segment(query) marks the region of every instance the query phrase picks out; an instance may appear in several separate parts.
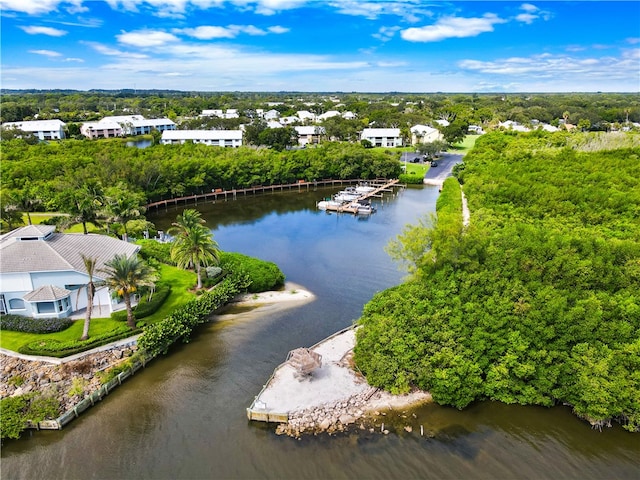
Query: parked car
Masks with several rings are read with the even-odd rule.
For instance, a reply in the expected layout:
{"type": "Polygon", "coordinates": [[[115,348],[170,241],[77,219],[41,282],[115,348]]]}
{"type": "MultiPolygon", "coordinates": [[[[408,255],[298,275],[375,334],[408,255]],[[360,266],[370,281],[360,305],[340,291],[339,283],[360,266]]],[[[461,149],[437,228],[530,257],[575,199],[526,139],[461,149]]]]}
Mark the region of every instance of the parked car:
{"type": "Polygon", "coordinates": [[[435,161],[432,161],[431,163],[431,167],[437,167],[438,165],[439,164],[435,161]]]}

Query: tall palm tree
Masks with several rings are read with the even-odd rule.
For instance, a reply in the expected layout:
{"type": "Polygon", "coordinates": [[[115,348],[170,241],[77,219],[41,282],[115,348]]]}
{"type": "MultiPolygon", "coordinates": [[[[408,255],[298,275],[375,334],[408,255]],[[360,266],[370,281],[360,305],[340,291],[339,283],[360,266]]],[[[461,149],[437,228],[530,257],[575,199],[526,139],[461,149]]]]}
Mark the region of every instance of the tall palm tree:
{"type": "Polygon", "coordinates": [[[153,286],[157,278],[156,271],[136,256],[127,257],[129,256],[119,254],[109,261],[105,263],[105,268],[100,270],[106,274],[105,283],[114,291],[123,297],[127,312],[127,324],[130,328],[135,329],[136,325],[131,304],[131,294],[137,291],[140,287],[147,286],[153,286]]]}
{"type": "MultiPolygon", "coordinates": [[[[97,260],[95,257],[88,257],[81,253],[81,257],[86,271],[88,275],[88,280],[83,288],[86,288],[87,296],[87,304],[82,336],[81,336],[80,340],[85,340],[89,338],[89,332],[95,292],[98,286],[104,284],[104,282],[94,282],[94,277],[97,260]]],[[[78,296],[79,298],[79,291],[78,296]]]]}
{"type": "Polygon", "coordinates": [[[185,209],[182,214],[177,216],[176,222],[172,223],[172,227],[168,231],[169,235],[177,236],[184,235],[191,228],[195,226],[202,225],[207,222],[201,218],[201,213],[194,209],[185,209]]]}
{"type": "Polygon", "coordinates": [[[193,267],[195,268],[197,276],[197,289],[201,289],[202,285],[201,270],[202,266],[206,266],[219,263],[219,251],[218,244],[213,239],[212,233],[207,228],[200,224],[195,224],[176,237],[171,248],[171,257],[176,263],[179,268],[187,269],[193,267]]]}

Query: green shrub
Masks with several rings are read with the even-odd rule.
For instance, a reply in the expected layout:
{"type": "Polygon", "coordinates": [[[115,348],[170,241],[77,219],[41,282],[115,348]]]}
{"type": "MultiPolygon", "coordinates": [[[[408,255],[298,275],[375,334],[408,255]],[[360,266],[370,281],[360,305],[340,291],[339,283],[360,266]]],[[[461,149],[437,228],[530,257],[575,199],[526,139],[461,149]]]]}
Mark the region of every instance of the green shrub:
{"type": "Polygon", "coordinates": [[[43,340],[39,340],[26,344],[19,348],[19,352],[28,355],[38,355],[55,357],[60,358],[75,354],[93,348],[134,335],[140,330],[131,330],[125,325],[122,326],[102,335],[96,336],[84,341],[69,341],[63,342],[53,339],[43,340]]]}
{"type": "Polygon", "coordinates": [[[138,345],[142,351],[149,355],[153,356],[167,351],[168,347],[180,338],[187,343],[191,333],[195,327],[207,321],[210,314],[227,303],[239,293],[245,289],[249,283],[248,277],[241,274],[234,274],[227,277],[214,288],[206,292],[177,309],[166,319],[146,327],[143,333],[138,339],[138,345]]]}
{"type": "Polygon", "coordinates": [[[68,328],[73,324],[73,320],[69,318],[36,318],[10,314],[0,316],[0,330],[6,330],[29,333],[50,333],[62,331],[68,328]]]}
{"type": "Polygon", "coordinates": [[[223,252],[220,256],[220,267],[225,271],[230,271],[236,273],[241,273],[247,275],[250,283],[247,288],[248,292],[253,293],[279,289],[284,285],[285,277],[283,273],[275,263],[262,260],[247,256],[242,254],[229,252],[223,252]]]}
{"type": "Polygon", "coordinates": [[[400,174],[399,176],[399,180],[401,183],[408,184],[423,184],[424,179],[422,176],[413,174],[400,174]]]}
{"type": "MultiPolygon", "coordinates": [[[[145,295],[133,310],[135,319],[139,320],[154,314],[164,303],[172,291],[170,285],[159,284],[150,301],[146,295],[145,295]]],[[[111,314],[111,319],[118,321],[127,321],[127,313],[125,309],[111,314]]]]}
{"type": "Polygon", "coordinates": [[[42,396],[32,393],[14,397],[3,398],[0,402],[0,436],[2,439],[9,438],[18,439],[21,433],[27,426],[28,422],[36,423],[45,419],[53,419],[59,414],[59,405],[57,401],[54,397],[42,396]]]}
{"type": "Polygon", "coordinates": [[[149,239],[144,239],[142,240],[138,240],[136,243],[141,246],[140,255],[146,260],[152,258],[162,263],[174,266],[177,264],[171,260],[171,249],[172,243],[164,243],[149,239]]]}

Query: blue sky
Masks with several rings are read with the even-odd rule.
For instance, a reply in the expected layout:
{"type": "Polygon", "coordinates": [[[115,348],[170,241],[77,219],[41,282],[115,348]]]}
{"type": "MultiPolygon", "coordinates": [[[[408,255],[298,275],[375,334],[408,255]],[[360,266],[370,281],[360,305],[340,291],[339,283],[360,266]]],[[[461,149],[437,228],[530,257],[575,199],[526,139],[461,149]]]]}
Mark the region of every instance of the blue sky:
{"type": "Polygon", "coordinates": [[[640,92],[640,1],[555,1],[551,2],[481,1],[451,2],[411,0],[380,1],[260,0],[1,0],[1,88],[76,89],[172,89],[190,91],[495,92],[640,92]]]}

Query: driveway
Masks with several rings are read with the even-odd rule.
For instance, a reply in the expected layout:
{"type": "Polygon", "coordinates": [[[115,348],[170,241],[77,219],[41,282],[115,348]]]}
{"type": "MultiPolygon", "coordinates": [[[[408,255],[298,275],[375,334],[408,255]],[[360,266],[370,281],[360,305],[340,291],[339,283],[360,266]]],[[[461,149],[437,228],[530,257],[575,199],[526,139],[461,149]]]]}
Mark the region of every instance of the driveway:
{"type": "Polygon", "coordinates": [[[447,177],[451,176],[453,167],[457,164],[463,161],[463,154],[448,153],[444,152],[437,160],[438,167],[430,167],[424,178],[424,184],[441,186],[447,177]]]}

